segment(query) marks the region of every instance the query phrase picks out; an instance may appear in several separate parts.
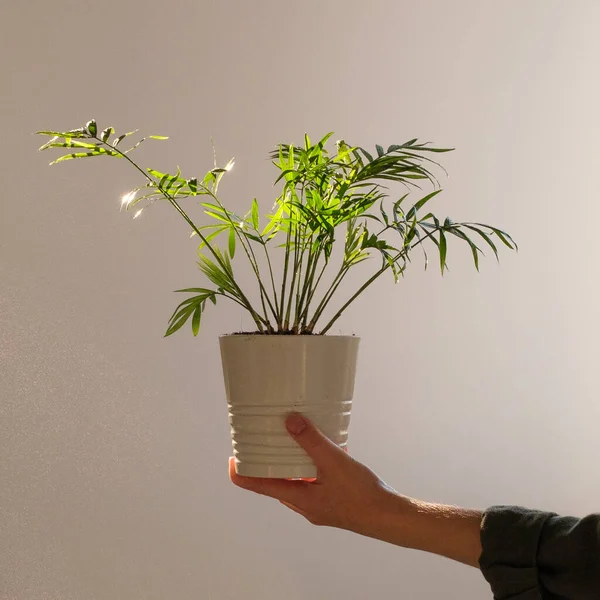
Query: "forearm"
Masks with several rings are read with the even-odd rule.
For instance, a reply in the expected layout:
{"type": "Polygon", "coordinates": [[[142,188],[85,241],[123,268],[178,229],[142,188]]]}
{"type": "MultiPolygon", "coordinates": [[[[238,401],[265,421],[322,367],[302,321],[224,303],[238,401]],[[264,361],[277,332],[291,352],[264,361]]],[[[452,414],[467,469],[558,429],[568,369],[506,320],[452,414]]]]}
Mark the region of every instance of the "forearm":
{"type": "Polygon", "coordinates": [[[361,533],[396,545],[440,555],[477,568],[482,550],[480,534],[483,514],[479,511],[446,505],[428,503],[406,497],[390,492],[385,492],[378,509],[370,517],[364,529],[361,533]]]}
{"type": "Polygon", "coordinates": [[[600,588],[600,514],[592,514],[582,519],[514,506],[493,506],[483,512],[458,507],[423,502],[385,491],[363,524],[361,533],[399,546],[434,553],[480,569],[490,584],[496,597],[509,598],[526,598],[523,594],[530,593],[532,598],[547,594],[578,600],[597,599],[600,588]]]}

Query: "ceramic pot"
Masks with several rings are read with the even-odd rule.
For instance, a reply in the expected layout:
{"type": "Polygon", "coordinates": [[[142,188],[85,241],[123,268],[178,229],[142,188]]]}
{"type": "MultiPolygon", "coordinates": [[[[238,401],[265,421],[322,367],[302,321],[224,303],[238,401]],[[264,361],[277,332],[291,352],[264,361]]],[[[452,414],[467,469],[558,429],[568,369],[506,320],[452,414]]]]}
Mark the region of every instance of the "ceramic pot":
{"type": "Polygon", "coordinates": [[[349,426],[359,343],[359,338],[351,336],[289,335],[240,335],[221,336],[220,346],[237,474],[253,477],[284,478],[311,478],[317,475],[316,468],[307,455],[288,434],[284,425],[285,416],[293,410],[309,417],[323,433],[341,447],[346,447],[349,426]]]}

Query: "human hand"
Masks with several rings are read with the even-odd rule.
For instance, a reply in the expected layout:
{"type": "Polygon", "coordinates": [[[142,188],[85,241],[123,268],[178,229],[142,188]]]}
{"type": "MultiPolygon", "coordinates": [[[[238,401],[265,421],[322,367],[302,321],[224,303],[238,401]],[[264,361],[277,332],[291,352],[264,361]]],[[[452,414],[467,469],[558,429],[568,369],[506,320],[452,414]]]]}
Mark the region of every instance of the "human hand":
{"type": "Polygon", "coordinates": [[[395,503],[400,497],[368,468],[355,460],[326,437],[306,417],[293,413],[286,418],[286,426],[289,433],[304,450],[317,466],[318,474],[316,480],[287,480],[243,477],[236,473],[234,459],[230,458],[229,469],[231,481],[237,486],[278,500],[313,524],[341,528],[372,537],[379,537],[378,532],[384,525],[386,515],[393,510],[397,511],[395,503]]]}

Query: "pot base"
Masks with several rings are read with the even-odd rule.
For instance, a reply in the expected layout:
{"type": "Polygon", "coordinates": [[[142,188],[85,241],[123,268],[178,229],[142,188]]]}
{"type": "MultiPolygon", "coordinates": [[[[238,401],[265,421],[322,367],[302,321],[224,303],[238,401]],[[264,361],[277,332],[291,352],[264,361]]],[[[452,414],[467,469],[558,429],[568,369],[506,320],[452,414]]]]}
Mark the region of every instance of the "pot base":
{"type": "Polygon", "coordinates": [[[317,477],[317,468],[313,465],[269,465],[240,462],[236,461],[235,468],[237,474],[245,477],[262,478],[293,479],[313,479],[317,477]]]}

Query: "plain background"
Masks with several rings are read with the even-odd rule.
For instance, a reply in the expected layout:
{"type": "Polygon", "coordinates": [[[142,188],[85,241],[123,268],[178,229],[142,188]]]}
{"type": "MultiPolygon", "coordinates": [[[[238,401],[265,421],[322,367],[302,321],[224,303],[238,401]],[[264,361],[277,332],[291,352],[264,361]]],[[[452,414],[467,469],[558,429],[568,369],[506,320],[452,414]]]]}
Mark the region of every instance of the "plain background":
{"type": "Polygon", "coordinates": [[[477,570],[333,530],[313,528],[275,502],[246,494],[229,484],[226,468],[230,445],[216,336],[249,324],[237,309],[225,305],[211,309],[198,339],[187,332],[162,340],[165,323],[177,300],[171,290],[202,284],[188,230],[167,206],[156,205],[137,220],[118,210],[120,196],[140,181],[122,163],[101,160],[46,166],[52,156],[38,153],[37,128],[77,128],[93,117],[103,126],[172,136],[139,152],[144,165],[202,175],[212,165],[211,135],[222,163],[234,155],[238,163],[222,187],[224,200],[244,212],[255,195],[265,211],[272,205],[274,170],[265,158],[275,143],[333,132],[362,146],[397,143],[415,136],[458,149],[442,159],[450,174],[434,208],[443,216],[489,222],[510,231],[520,244],[520,253],[502,252],[500,266],[489,256],[477,275],[464,248],[451,246],[446,277],[416,261],[398,286],[384,279],[347,312],[338,329],[363,337],[349,449],[401,492],[424,499],[484,508],[492,504],[513,503],[581,516],[597,509],[600,496],[597,387],[600,330],[599,205],[597,193],[600,86],[598,79],[600,5],[596,0],[316,1],[136,1],[4,0],[0,5],[1,192],[0,241],[0,592],[1,600],[276,600],[452,597],[473,600],[492,596],[477,570]]]}

